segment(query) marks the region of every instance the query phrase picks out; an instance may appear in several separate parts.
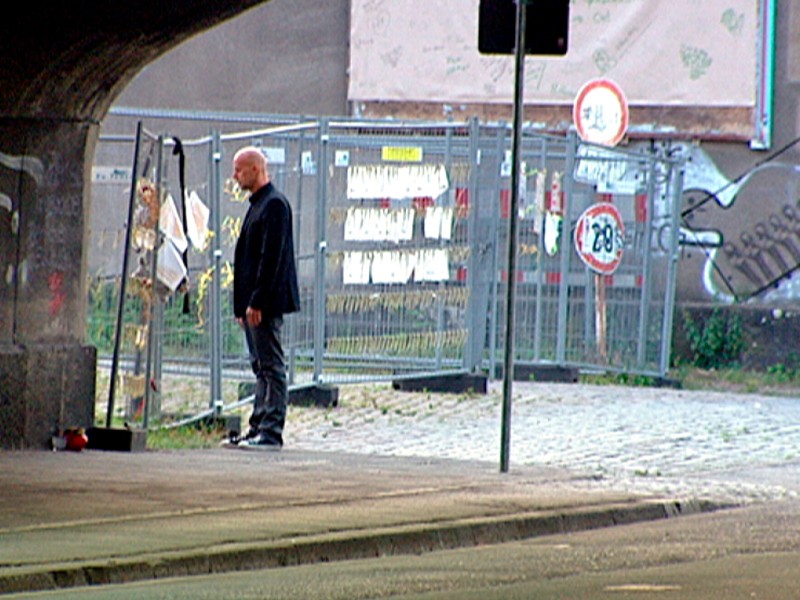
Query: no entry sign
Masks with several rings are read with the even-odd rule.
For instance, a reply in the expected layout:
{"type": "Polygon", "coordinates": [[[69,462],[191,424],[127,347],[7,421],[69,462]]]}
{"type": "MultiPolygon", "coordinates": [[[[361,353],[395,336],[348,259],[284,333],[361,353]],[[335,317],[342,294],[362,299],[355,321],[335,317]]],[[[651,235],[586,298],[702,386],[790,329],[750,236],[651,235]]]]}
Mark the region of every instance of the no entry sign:
{"type": "Polygon", "coordinates": [[[576,251],[587,266],[596,272],[603,275],[610,275],[617,269],[622,259],[624,242],[624,227],[621,215],[614,204],[607,202],[602,202],[593,205],[583,212],[576,224],[574,240],[576,251]]]}
{"type": "Polygon", "coordinates": [[[579,135],[584,141],[612,147],[618,144],[625,135],[628,125],[629,115],[627,101],[623,92],[619,86],[609,79],[596,79],[588,82],[580,89],[573,106],[573,119],[579,135]]]}

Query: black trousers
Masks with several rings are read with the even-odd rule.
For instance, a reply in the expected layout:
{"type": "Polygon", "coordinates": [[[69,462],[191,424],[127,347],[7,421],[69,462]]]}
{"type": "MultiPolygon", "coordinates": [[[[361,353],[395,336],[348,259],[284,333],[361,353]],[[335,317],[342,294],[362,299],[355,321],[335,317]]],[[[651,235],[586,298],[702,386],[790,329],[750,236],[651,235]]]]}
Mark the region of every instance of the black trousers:
{"type": "Polygon", "coordinates": [[[284,355],[281,342],[282,317],[263,318],[259,326],[255,327],[245,325],[245,335],[253,371],[257,379],[253,411],[249,420],[250,427],[265,435],[270,443],[283,444],[282,435],[286,416],[288,397],[287,379],[284,355]]]}

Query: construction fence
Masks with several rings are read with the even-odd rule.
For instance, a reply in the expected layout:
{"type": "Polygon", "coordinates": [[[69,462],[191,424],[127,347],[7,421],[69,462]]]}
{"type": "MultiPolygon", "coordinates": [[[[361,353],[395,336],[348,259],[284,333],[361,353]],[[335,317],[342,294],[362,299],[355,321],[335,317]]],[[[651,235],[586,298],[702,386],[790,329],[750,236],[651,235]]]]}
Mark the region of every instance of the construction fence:
{"type": "Polygon", "coordinates": [[[517,214],[510,215],[511,129],[506,123],[407,122],[143,111],[115,108],[101,135],[94,161],[89,263],[89,338],[114,376],[109,383],[109,411],[124,412],[127,419],[147,418],[150,412],[183,413],[225,409],[236,400],[235,384],[253,379],[242,333],[232,317],[230,295],[232,250],[248,204],[230,177],[233,153],[246,144],[260,147],[268,159],[271,179],[292,203],[302,311],[285,319],[284,340],[291,386],[347,383],[462,372],[483,372],[502,377],[509,218],[518,219],[514,359],[518,365],[548,365],[659,376],[666,374],[670,353],[682,168],[664,145],[645,153],[587,145],[574,135],[550,136],[525,128],[521,148],[522,173],[517,214]],[[166,410],[161,401],[169,394],[183,399],[166,410]],[[168,382],[180,379],[184,388],[176,395],[168,382]]]}

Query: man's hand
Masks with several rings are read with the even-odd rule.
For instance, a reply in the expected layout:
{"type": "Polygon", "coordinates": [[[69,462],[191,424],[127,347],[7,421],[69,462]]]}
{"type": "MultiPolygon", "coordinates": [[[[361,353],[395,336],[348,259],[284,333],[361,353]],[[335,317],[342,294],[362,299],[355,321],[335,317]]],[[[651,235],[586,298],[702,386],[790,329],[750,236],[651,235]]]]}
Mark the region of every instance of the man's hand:
{"type": "Polygon", "coordinates": [[[260,325],[262,319],[262,315],[261,310],[253,308],[248,306],[246,310],[246,318],[247,324],[252,327],[256,327],[260,325]]]}

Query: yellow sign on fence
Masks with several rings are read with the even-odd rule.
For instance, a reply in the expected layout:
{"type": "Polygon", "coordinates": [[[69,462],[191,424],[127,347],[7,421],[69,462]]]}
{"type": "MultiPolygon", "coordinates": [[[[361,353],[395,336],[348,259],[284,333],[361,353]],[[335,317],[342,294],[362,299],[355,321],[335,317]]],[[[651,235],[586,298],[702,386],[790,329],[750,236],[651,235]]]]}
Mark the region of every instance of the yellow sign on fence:
{"type": "Polygon", "coordinates": [[[408,162],[422,162],[423,151],[422,147],[382,146],[382,161],[408,162]]]}

